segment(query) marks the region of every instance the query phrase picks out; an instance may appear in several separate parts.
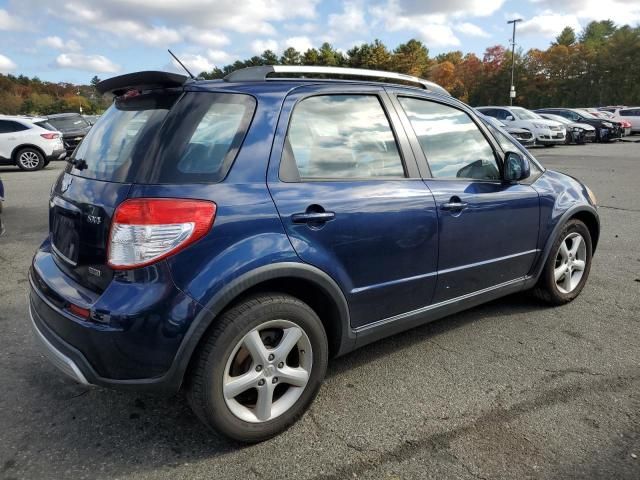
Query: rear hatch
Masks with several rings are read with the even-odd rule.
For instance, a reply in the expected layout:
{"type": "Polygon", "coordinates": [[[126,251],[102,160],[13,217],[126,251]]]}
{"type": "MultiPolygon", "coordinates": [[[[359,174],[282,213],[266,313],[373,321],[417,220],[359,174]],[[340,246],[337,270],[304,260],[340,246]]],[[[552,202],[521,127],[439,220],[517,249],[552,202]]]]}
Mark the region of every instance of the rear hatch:
{"type": "Polygon", "coordinates": [[[116,101],[93,128],[76,151],[64,173],[54,186],[50,203],[50,233],[52,246],[57,262],[62,269],[84,286],[99,291],[103,291],[112,279],[112,270],[106,266],[107,247],[111,220],[116,207],[125,200],[136,175],[137,168],[143,164],[157,131],[178,97],[177,93],[161,93],[116,101]]]}
{"type": "Polygon", "coordinates": [[[204,92],[185,92],[182,87],[148,91],[130,90],[118,97],[92,128],[69,160],[69,164],[54,186],[50,202],[50,238],[55,259],[60,268],[82,285],[100,293],[108,286],[114,274],[108,263],[110,229],[116,208],[127,198],[133,184],[185,184],[185,197],[189,196],[187,184],[217,182],[224,178],[244,136],[255,107],[253,98],[245,95],[204,92]]]}

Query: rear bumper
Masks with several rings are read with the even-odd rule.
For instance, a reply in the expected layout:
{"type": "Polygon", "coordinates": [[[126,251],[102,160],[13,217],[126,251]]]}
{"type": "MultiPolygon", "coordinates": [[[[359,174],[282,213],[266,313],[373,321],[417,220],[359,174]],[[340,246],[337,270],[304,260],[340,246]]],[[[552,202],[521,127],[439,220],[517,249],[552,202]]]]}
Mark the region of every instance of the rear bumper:
{"type": "Polygon", "coordinates": [[[65,158],[67,155],[67,151],[63,148],[59,149],[57,149],[53,151],[50,155],[47,155],[46,160],[49,161],[61,160],[65,158]]]}
{"type": "Polygon", "coordinates": [[[193,320],[203,308],[176,288],[168,276],[168,266],[160,264],[152,271],[137,272],[141,279],[153,279],[153,283],[132,281],[133,275],[122,281],[114,280],[101,295],[85,289],[59,269],[46,243],[36,254],[29,276],[31,289],[30,293],[29,312],[37,338],[49,360],[64,373],[80,383],[119,388],[173,393],[179,390],[189,359],[180,349],[193,320]],[[78,317],[69,311],[70,303],[91,310],[91,320],[78,317]],[[94,320],[99,314],[102,321],[94,320]]]}
{"type": "MultiPolygon", "coordinates": [[[[48,339],[42,331],[45,327],[41,322],[36,323],[31,303],[30,301],[29,308],[29,313],[32,327],[36,341],[41,351],[49,361],[63,373],[77,382],[84,385],[90,385],[82,371],[75,361],[63,351],[61,347],[57,347],[52,341],[48,339]]],[[[57,339],[56,344],[61,345],[61,340],[57,339]]],[[[54,335],[50,331],[49,336],[54,335]]],[[[69,350],[68,345],[65,350],[69,350]]]]}

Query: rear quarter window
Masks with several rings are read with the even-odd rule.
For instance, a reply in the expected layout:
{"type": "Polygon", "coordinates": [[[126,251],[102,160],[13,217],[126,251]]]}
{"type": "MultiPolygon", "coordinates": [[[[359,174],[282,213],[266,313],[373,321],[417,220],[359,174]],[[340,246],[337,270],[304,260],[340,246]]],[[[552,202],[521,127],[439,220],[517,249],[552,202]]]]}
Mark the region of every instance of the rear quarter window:
{"type": "Polygon", "coordinates": [[[248,95],[204,92],[158,92],[117,99],[96,123],[76,151],[75,160],[84,160],[83,170],[72,166],[72,173],[84,177],[116,182],[155,183],[167,184],[178,183],[205,183],[218,182],[224,178],[239,149],[251,121],[255,107],[255,100],[248,95]]]}

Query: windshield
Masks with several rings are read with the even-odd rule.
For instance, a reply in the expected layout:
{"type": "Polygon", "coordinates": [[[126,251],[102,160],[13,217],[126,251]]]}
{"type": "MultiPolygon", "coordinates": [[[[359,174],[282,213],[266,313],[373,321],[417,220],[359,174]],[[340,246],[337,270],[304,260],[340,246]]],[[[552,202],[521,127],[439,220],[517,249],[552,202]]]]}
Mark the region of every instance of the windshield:
{"type": "Polygon", "coordinates": [[[589,112],[585,110],[581,110],[577,109],[575,110],[574,111],[580,115],[585,118],[598,120],[600,119],[589,112]]]}
{"type": "Polygon", "coordinates": [[[79,115],[75,115],[77,116],[73,116],[54,118],[49,118],[48,121],[55,129],[62,131],[74,131],[81,130],[85,129],[90,126],[89,123],[84,120],[84,118],[79,115]]]}
{"type": "Polygon", "coordinates": [[[236,94],[222,94],[205,92],[179,93],[157,92],[118,99],[99,119],[79,146],[73,157],[72,173],[83,177],[116,182],[159,183],[192,183],[215,182],[223,179],[241,143],[252,116],[255,102],[251,96],[236,94]]]}
{"type": "Polygon", "coordinates": [[[565,118],[558,115],[548,114],[543,114],[545,115],[540,115],[544,118],[555,121],[565,124],[569,124],[573,122],[565,118]]]}
{"type": "Polygon", "coordinates": [[[516,117],[522,120],[533,120],[540,119],[541,117],[535,113],[520,107],[512,107],[511,109],[513,113],[514,113],[516,117]]]}

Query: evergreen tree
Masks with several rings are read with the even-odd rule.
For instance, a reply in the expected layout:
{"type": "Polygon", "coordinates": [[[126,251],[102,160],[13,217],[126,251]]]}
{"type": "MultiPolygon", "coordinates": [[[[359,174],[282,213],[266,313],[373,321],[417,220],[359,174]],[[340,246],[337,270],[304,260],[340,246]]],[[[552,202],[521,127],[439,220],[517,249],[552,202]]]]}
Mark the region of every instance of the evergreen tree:
{"type": "Polygon", "coordinates": [[[280,58],[280,63],[284,65],[299,65],[302,61],[300,53],[293,47],[290,47],[285,50],[280,58]]]}
{"type": "Polygon", "coordinates": [[[576,43],[577,40],[575,32],[573,28],[567,25],[562,31],[556,38],[555,44],[558,45],[570,46],[576,43]]]}

